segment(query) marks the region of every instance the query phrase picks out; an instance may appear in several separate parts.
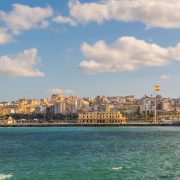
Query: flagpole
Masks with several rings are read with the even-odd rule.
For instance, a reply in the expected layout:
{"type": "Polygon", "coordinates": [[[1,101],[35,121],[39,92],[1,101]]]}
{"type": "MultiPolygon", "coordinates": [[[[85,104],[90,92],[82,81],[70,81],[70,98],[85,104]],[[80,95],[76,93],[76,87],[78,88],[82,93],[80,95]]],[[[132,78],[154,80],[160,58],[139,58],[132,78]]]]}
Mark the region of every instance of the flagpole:
{"type": "Polygon", "coordinates": [[[157,93],[156,92],[160,90],[160,86],[155,85],[155,121],[157,124],[157,93]]]}
{"type": "Polygon", "coordinates": [[[157,122],[157,106],[156,93],[155,94],[155,122],[157,122]]]}

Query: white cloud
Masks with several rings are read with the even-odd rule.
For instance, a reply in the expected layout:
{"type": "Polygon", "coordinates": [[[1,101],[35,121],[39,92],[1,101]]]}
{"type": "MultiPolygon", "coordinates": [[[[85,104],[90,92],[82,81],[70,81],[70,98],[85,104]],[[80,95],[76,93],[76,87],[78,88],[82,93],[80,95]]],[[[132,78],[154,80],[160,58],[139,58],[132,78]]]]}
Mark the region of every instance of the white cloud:
{"type": "Polygon", "coordinates": [[[114,44],[108,45],[103,41],[98,41],[92,46],[86,43],[82,44],[81,50],[85,57],[85,60],[80,63],[79,67],[88,73],[109,72],[131,71],[136,70],[140,68],[147,67],[160,67],[166,65],[170,63],[174,60],[180,60],[180,44],[173,48],[172,47],[166,48],[161,47],[155,44],[151,44],[146,42],[142,40],[139,40],[133,37],[120,37],[114,44]]]}
{"type": "Polygon", "coordinates": [[[72,18],[68,17],[64,17],[60,15],[58,16],[54,18],[53,17],[53,21],[61,24],[68,24],[72,26],[76,26],[77,25],[76,20],[75,22],[72,18]]]}
{"type": "Polygon", "coordinates": [[[26,5],[18,4],[13,4],[13,9],[12,11],[8,13],[3,11],[0,11],[0,21],[2,21],[3,22],[5,27],[9,29],[12,33],[16,35],[26,30],[28,30],[32,28],[46,28],[48,25],[48,18],[52,16],[53,14],[53,12],[51,8],[49,7],[44,8],[38,7],[30,7],[26,5]]]}
{"type": "Polygon", "coordinates": [[[8,33],[5,29],[1,28],[0,29],[0,44],[4,44],[11,41],[13,38],[12,38],[11,34],[8,33]]]}
{"type": "Polygon", "coordinates": [[[37,68],[37,66],[40,61],[40,59],[37,54],[37,49],[33,48],[32,49],[26,50],[22,52],[21,52],[14,56],[10,56],[4,55],[5,56],[0,56],[0,65],[1,63],[0,70],[0,74],[3,75],[15,77],[41,77],[45,75],[37,68]]]}
{"type": "Polygon", "coordinates": [[[163,80],[169,80],[170,79],[170,75],[162,75],[161,78],[163,80]]]}
{"type": "Polygon", "coordinates": [[[54,94],[58,94],[68,96],[74,94],[74,91],[72,90],[65,90],[57,88],[53,89],[50,89],[48,92],[48,94],[53,95],[54,94]]]}
{"type": "Polygon", "coordinates": [[[94,22],[101,23],[105,21],[115,20],[119,21],[130,22],[139,21],[143,23],[148,27],[174,28],[180,28],[180,1],[178,0],[141,0],[105,0],[97,2],[82,3],[78,0],[70,0],[69,5],[70,13],[70,17],[80,23],[85,23],[94,22]]]}

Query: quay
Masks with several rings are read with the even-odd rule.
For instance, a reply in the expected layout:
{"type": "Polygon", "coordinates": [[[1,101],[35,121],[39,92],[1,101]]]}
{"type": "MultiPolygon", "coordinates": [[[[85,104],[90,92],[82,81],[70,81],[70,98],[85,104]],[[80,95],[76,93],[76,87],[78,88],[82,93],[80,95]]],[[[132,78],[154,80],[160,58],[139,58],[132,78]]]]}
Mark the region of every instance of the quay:
{"type": "Polygon", "coordinates": [[[109,127],[126,126],[148,126],[146,127],[151,126],[149,127],[156,126],[180,126],[180,122],[166,123],[146,123],[148,122],[142,123],[142,122],[140,123],[24,123],[10,124],[6,125],[0,124],[0,127],[109,127]]]}

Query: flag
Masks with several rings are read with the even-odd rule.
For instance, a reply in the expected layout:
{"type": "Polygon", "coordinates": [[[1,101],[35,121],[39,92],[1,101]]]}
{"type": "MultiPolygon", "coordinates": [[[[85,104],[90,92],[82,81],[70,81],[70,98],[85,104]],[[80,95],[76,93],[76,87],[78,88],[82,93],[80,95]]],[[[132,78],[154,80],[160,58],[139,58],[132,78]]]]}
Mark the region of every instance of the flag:
{"type": "Polygon", "coordinates": [[[160,86],[156,85],[155,86],[155,91],[160,91],[160,86]]]}

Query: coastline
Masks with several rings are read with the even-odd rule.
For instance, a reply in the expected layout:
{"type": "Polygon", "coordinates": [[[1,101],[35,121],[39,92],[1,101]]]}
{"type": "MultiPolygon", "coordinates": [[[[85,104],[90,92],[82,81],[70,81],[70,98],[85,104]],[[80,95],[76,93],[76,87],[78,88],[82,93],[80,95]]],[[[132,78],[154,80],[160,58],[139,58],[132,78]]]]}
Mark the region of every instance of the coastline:
{"type": "Polygon", "coordinates": [[[88,123],[90,124],[71,123],[32,123],[20,124],[16,124],[2,125],[1,123],[0,127],[111,127],[124,126],[122,127],[129,126],[133,126],[138,127],[136,126],[142,127],[147,126],[145,127],[160,126],[180,126],[180,122],[177,122],[173,123],[134,123],[118,124],[103,124],[105,123],[92,124],[88,123]]]}

